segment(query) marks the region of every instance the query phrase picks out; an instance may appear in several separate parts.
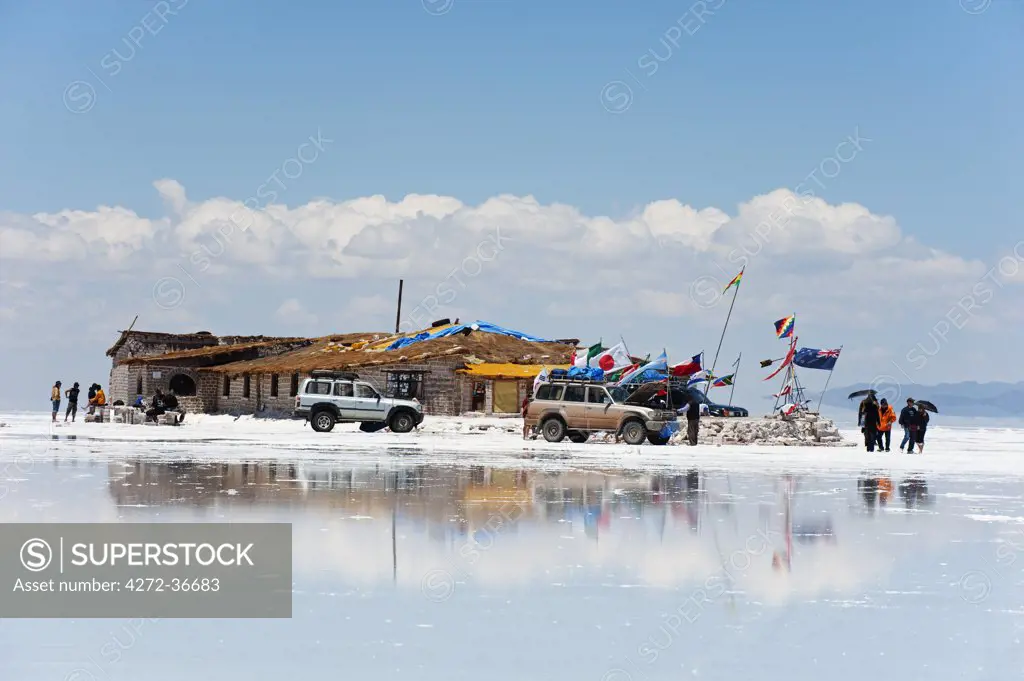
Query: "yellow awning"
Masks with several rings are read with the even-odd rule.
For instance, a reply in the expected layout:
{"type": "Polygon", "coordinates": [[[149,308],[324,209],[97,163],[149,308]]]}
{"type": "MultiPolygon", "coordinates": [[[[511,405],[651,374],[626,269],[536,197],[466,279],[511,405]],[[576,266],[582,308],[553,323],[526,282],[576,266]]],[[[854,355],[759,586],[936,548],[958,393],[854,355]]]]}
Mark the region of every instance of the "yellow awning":
{"type": "Polygon", "coordinates": [[[567,370],[571,365],[533,365],[506,363],[489,363],[485,362],[471,365],[467,368],[458,370],[459,373],[478,378],[497,379],[534,379],[545,367],[550,370],[558,368],[567,370]]]}

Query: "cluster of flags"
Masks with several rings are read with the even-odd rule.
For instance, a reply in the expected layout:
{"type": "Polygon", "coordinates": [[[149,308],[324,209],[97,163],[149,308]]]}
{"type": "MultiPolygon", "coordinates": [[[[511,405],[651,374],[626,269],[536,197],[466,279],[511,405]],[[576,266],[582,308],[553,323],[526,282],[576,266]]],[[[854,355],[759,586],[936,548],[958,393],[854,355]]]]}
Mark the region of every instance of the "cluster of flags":
{"type": "Polygon", "coordinates": [[[574,367],[587,368],[599,368],[607,374],[629,367],[634,363],[626,349],[624,343],[620,343],[610,348],[605,348],[600,342],[582,351],[574,351],[571,363],[574,367]]]}

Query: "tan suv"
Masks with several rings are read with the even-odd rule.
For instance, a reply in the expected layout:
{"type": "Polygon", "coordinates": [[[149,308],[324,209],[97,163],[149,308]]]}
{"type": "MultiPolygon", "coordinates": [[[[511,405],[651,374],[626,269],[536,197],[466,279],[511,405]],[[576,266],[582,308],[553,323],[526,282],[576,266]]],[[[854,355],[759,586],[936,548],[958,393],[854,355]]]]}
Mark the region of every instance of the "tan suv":
{"type": "Polygon", "coordinates": [[[675,411],[655,409],[643,406],[664,386],[658,383],[647,383],[630,395],[622,387],[568,380],[556,380],[541,385],[526,411],[525,426],[539,429],[548,442],[560,442],[566,437],[575,442],[585,442],[592,432],[603,431],[618,433],[630,445],[641,445],[645,439],[653,444],[665,444],[669,438],[660,435],[665,426],[677,419],[675,411]]]}

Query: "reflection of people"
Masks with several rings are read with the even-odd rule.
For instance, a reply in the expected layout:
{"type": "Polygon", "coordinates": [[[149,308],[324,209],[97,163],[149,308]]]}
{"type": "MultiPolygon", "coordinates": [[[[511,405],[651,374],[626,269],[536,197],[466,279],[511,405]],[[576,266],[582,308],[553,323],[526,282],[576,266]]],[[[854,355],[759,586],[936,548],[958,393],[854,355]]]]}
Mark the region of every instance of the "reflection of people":
{"type": "Polygon", "coordinates": [[[892,494],[893,487],[891,479],[887,477],[880,477],[878,478],[865,478],[858,480],[858,491],[862,494],[866,507],[873,512],[876,506],[886,506],[892,494]]]}
{"type": "Polygon", "coordinates": [[[927,485],[926,481],[920,477],[911,477],[899,483],[899,495],[904,501],[906,508],[913,508],[922,505],[927,504],[929,500],[927,485]]]}

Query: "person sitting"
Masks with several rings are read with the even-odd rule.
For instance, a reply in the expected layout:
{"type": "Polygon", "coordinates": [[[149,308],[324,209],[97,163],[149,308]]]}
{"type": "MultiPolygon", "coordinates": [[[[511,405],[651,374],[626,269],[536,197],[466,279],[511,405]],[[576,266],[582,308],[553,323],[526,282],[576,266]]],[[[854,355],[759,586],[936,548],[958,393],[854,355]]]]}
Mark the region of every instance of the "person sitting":
{"type": "Polygon", "coordinates": [[[92,392],[94,388],[95,390],[89,400],[89,413],[91,414],[95,413],[95,409],[106,405],[106,400],[104,392],[99,384],[93,384],[92,388],[90,388],[90,392],[92,392]]]}
{"type": "Polygon", "coordinates": [[[166,412],[164,397],[161,391],[158,388],[151,402],[151,408],[146,411],[147,421],[158,422],[158,417],[166,412]]]}
{"type": "Polygon", "coordinates": [[[137,395],[136,399],[132,406],[138,409],[146,410],[146,406],[145,401],[142,395],[137,395]]]}

